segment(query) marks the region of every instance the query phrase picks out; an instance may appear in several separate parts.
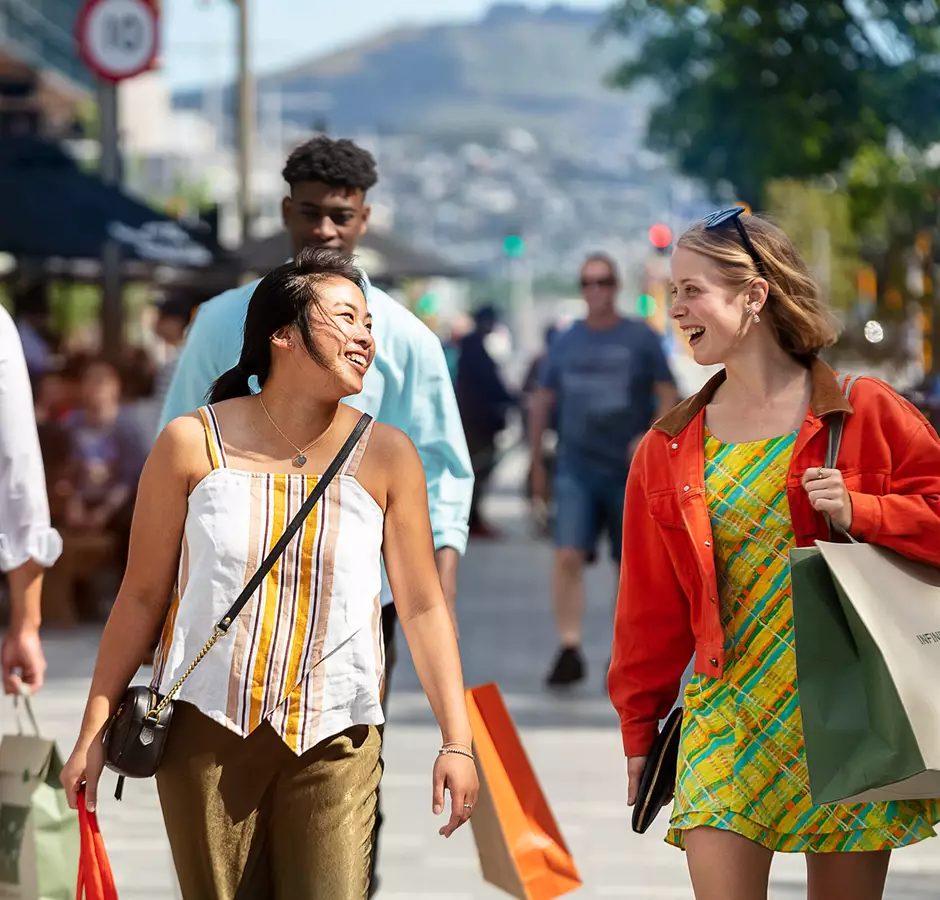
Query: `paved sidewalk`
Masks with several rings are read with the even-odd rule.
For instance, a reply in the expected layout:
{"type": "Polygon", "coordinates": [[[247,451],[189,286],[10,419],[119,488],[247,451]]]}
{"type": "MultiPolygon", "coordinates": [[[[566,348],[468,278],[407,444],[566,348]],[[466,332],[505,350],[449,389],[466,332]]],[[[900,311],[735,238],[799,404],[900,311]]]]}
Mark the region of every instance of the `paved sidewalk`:
{"type": "MultiPolygon", "coordinates": [[[[549,596],[550,550],[527,537],[522,502],[507,489],[492,498],[488,510],[505,530],[504,540],[473,544],[462,567],[459,605],[462,653],[468,685],[497,680],[521,730],[524,743],[586,884],[571,897],[692,900],[683,855],[662,842],[666,815],[649,834],[641,838],[631,833],[626,805],[624,767],[616,720],[602,685],[610,644],[610,611],[614,580],[609,566],[596,566],[591,570],[585,645],[590,667],[587,685],[566,697],[547,696],[540,685],[556,649],[549,596]]],[[[482,882],[469,826],[446,842],[436,834],[441,822],[430,813],[430,773],[440,738],[407,657],[396,670],[388,729],[383,801],[387,815],[380,864],[383,900],[493,900],[504,895],[482,882]]],[[[112,776],[106,775],[100,816],[123,900],[165,900],[174,896],[172,870],[152,782],[128,782],[121,805],[109,798],[112,776]]],[[[96,651],[97,635],[92,629],[51,635],[45,639],[50,665],[49,685],[35,701],[40,722],[67,753],[77,731],[96,651]]],[[[895,855],[887,896],[892,900],[935,900],[940,894],[940,841],[929,841],[895,855]]],[[[772,900],[795,900],[805,896],[804,866],[800,857],[782,857],[774,864],[772,900]]],[[[510,457],[500,471],[502,485],[521,477],[520,462],[510,457]]]]}

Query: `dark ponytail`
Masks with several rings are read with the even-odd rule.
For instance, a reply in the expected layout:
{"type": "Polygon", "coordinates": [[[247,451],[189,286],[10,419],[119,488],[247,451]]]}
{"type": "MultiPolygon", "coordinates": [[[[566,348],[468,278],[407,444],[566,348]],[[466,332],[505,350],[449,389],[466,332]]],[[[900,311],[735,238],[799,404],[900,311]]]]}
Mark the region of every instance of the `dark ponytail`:
{"type": "Polygon", "coordinates": [[[241,363],[223,373],[213,384],[208,393],[208,402],[215,403],[239,397],[248,396],[252,393],[249,385],[250,373],[245,372],[241,363]]]}
{"type": "Polygon", "coordinates": [[[296,328],[310,357],[320,363],[325,362],[314,342],[309,315],[311,305],[321,310],[319,288],[324,279],[343,278],[353,283],[365,294],[366,281],[350,254],[331,248],[306,248],[292,261],[273,270],[259,283],[251,297],[246,314],[242,348],[238,364],[221,375],[212,386],[208,402],[215,403],[252,394],[249,380],[254,374],[262,387],[271,371],[271,338],[286,327],[296,328]]]}

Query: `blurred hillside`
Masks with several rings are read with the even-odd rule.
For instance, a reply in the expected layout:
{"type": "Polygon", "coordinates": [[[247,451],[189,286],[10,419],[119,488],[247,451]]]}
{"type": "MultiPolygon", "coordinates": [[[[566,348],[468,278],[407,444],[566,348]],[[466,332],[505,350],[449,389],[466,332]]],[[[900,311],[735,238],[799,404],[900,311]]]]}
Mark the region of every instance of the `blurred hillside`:
{"type": "MultiPolygon", "coordinates": [[[[536,11],[522,4],[498,4],[477,21],[389,31],[335,53],[262,76],[258,81],[259,132],[266,143],[287,148],[321,129],[358,138],[379,157],[381,180],[373,200],[382,207],[383,221],[405,239],[471,267],[490,270],[501,262],[503,237],[522,233],[536,273],[573,272],[583,253],[602,247],[632,265],[647,253],[646,230],[656,220],[684,221],[701,212],[700,194],[672,174],[661,158],[642,147],[649,110],[656,94],[646,86],[627,92],[610,90],[604,80],[630,49],[630,38],[598,39],[604,14],[558,6],[536,11]]],[[[229,85],[178,94],[176,107],[214,115],[224,140],[231,141],[234,121],[234,90],[229,85]]]]}
{"type": "MultiPolygon", "coordinates": [[[[332,54],[259,78],[258,87],[261,108],[272,94],[284,97],[284,119],[306,128],[322,115],[335,133],[368,129],[388,133],[453,133],[478,137],[506,127],[523,127],[547,138],[575,130],[586,137],[641,136],[650,97],[640,94],[624,95],[605,88],[603,79],[622,58],[626,42],[596,40],[603,14],[558,5],[539,12],[520,4],[498,4],[479,21],[390,31],[332,54]]],[[[206,92],[195,90],[178,94],[177,107],[199,109],[206,103],[206,92]]],[[[230,87],[224,92],[224,110],[234,112],[234,94],[230,87]]]]}

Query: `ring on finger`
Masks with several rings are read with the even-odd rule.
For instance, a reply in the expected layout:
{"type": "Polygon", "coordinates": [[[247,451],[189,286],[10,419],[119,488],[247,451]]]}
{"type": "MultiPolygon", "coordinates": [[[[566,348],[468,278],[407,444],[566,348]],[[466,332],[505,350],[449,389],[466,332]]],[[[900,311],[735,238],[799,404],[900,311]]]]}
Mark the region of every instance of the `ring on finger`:
{"type": "Polygon", "coordinates": [[[816,478],[818,479],[822,479],[826,477],[825,474],[823,467],[819,467],[818,469],[816,478]]]}
{"type": "Polygon", "coordinates": [[[473,807],[472,804],[464,804],[464,808],[467,809],[471,809],[471,811],[473,807]]]}

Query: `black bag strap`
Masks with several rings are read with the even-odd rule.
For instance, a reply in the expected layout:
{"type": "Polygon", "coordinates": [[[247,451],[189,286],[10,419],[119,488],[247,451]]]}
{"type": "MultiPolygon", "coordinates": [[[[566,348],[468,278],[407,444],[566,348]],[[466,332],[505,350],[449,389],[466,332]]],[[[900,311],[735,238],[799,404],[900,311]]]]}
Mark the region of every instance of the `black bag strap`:
{"type": "Polygon", "coordinates": [[[288,525],[282,535],[222,619],[216,623],[212,634],[189,666],[167,692],[147,714],[147,718],[159,723],[160,717],[184,683],[219,639],[225,636],[238,615],[256,591],[322,496],[360,439],[372,420],[371,416],[363,414],[337,455],[309,494],[301,508],[288,525]]]}
{"type": "MultiPolygon", "coordinates": [[[[845,413],[839,413],[831,417],[829,424],[828,441],[825,468],[832,469],[838,469],[837,463],[845,422],[845,413]]],[[[837,531],[851,542],[856,543],[855,539],[843,529],[833,525],[828,514],[825,516],[831,541],[833,531],[837,531]]],[[[843,388],[843,393],[847,400],[850,400],[851,391],[855,383],[862,376],[852,375],[848,379],[843,388]]]]}
{"type": "Polygon", "coordinates": [[[306,499],[301,508],[286,527],[284,532],[222,619],[216,625],[217,632],[226,633],[244,607],[260,586],[265,578],[319,501],[359,441],[373,418],[367,414],[363,414],[330,465],[320,478],[306,499]]]}

